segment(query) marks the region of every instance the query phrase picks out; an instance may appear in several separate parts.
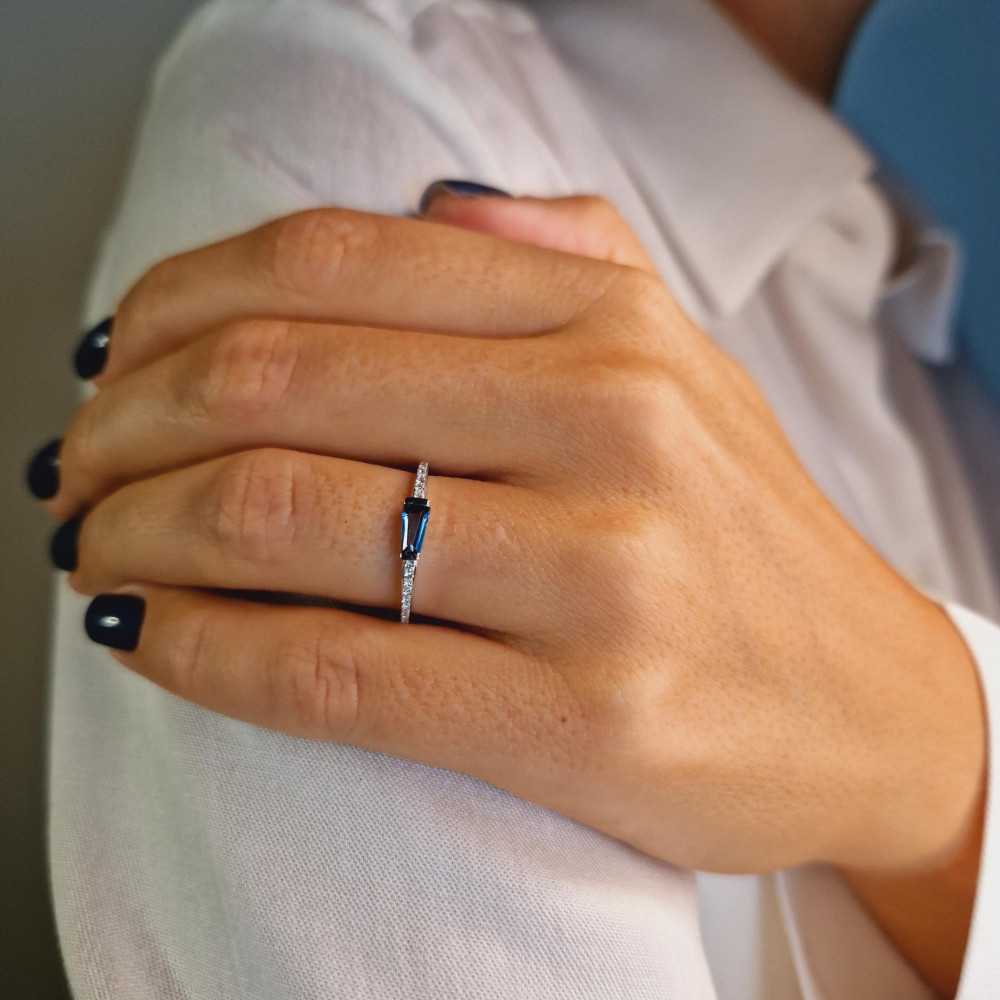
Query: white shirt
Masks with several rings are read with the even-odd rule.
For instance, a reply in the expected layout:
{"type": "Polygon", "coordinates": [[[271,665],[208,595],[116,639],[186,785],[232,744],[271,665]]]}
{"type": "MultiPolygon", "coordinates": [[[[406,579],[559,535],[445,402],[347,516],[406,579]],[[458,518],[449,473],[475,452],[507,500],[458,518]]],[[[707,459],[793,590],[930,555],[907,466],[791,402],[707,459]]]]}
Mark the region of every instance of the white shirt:
{"type": "MultiPolygon", "coordinates": [[[[192,19],[159,65],[121,203],[105,234],[84,313],[89,324],[112,312],[127,287],[155,260],[305,207],[330,203],[384,213],[410,214],[430,180],[468,178],[521,194],[600,193],[616,204],[687,311],[753,374],[810,474],[861,534],[911,582],[943,599],[977,658],[992,720],[1000,711],[999,598],[976,503],[922,360],[946,360],[955,250],[945,235],[925,228],[914,268],[890,281],[897,225],[866,153],[826,112],[783,80],[704,0],[551,0],[534,9],[484,0],[215,0],[192,19]]],[[[292,738],[220,717],[172,696],[122,668],[82,635],[83,600],[59,585],[52,712],[50,852],[58,928],[73,990],[81,998],[432,1000],[850,1000],[931,996],[832,870],[815,865],[761,877],[694,876],[471,778],[349,747],[292,738]]],[[[1000,838],[992,804],[960,1000],[1000,997],[1000,838]]]]}

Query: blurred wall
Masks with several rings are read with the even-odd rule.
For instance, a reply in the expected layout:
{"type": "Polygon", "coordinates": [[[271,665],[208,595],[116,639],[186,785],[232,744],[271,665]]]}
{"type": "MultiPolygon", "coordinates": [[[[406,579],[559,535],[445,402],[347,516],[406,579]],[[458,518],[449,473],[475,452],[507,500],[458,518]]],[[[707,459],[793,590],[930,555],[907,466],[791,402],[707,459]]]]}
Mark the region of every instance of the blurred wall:
{"type": "Polygon", "coordinates": [[[21,1000],[56,1000],[67,995],[53,930],[44,852],[44,722],[51,571],[46,552],[52,525],[23,487],[24,463],[37,447],[58,434],[75,404],[77,386],[70,367],[82,295],[98,233],[114,202],[151,65],[196,0],[0,0],[0,359],[0,648],[2,652],[0,727],[0,995],[21,1000]]]}

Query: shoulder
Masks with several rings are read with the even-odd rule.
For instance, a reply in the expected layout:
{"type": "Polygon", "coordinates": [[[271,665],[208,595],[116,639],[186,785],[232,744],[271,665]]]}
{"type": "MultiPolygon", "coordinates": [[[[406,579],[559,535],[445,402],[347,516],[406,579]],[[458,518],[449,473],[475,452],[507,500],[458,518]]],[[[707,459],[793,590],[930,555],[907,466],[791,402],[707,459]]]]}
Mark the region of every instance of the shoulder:
{"type": "Polygon", "coordinates": [[[510,190],[520,186],[517,170],[531,172],[552,159],[543,149],[532,86],[543,86],[549,54],[534,19],[519,5],[485,0],[212,0],[194,13],[156,64],[118,207],[104,234],[83,320],[105,315],[143,271],[163,257],[249,228],[274,217],[325,203],[390,214],[413,212],[424,186],[443,176],[463,176],[510,190]]]}
{"type": "Polygon", "coordinates": [[[415,120],[427,122],[460,154],[479,159],[498,136],[507,140],[512,118],[537,116],[548,82],[562,70],[539,24],[525,6],[504,0],[213,0],[197,11],[159,62],[154,78],[154,101],[168,89],[189,108],[211,108],[240,99],[263,118],[276,116],[283,97],[294,102],[294,114],[284,116],[285,129],[317,125],[317,119],[337,114],[338,106],[355,105],[359,119],[367,115],[366,98],[398,104],[415,120]]]}
{"type": "MultiPolygon", "coordinates": [[[[299,55],[305,61],[331,55],[368,70],[374,79],[390,85],[412,75],[421,75],[447,65],[438,55],[441,45],[447,43],[450,62],[470,60],[470,68],[485,70],[482,46],[499,53],[540,34],[539,25],[524,6],[504,0],[209,0],[191,16],[160,61],[154,77],[154,91],[181,66],[196,62],[210,52],[213,58],[252,55],[265,60],[253,67],[257,72],[290,55],[299,55]]],[[[297,69],[308,68],[300,62],[297,69]]]]}

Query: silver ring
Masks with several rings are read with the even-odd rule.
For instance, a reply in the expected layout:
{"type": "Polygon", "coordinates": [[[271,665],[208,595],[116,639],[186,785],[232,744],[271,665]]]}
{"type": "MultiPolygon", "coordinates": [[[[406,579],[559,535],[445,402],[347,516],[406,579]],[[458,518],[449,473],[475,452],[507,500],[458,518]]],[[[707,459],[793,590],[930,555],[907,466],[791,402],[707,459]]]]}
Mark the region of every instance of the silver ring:
{"type": "Polygon", "coordinates": [[[400,555],[402,574],[402,582],[400,622],[409,623],[413,583],[420,552],[423,542],[430,509],[428,502],[425,498],[425,491],[428,468],[428,464],[425,460],[418,465],[412,495],[404,500],[402,512],[401,548],[400,555]]]}

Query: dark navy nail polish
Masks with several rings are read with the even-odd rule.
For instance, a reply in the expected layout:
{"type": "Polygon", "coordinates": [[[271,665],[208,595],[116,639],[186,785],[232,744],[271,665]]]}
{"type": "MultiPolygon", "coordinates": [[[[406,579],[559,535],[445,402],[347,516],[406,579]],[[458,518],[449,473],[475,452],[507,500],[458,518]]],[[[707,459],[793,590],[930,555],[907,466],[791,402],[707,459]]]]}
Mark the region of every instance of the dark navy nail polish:
{"type": "Polygon", "coordinates": [[[51,499],[59,490],[59,452],[63,439],[55,439],[44,446],[33,456],[29,463],[26,473],[26,481],[29,489],[36,498],[43,500],[51,499]]]}
{"type": "Polygon", "coordinates": [[[66,572],[72,572],[76,570],[78,564],[77,543],[82,517],[78,516],[66,521],[58,527],[51,538],[49,551],[51,560],[55,567],[66,572]]]}
{"type": "Polygon", "coordinates": [[[106,363],[111,332],[113,317],[108,317],[100,322],[83,337],[74,355],[74,365],[77,375],[82,379],[91,379],[97,376],[103,369],[106,363]]]}
{"type": "Polygon", "coordinates": [[[128,594],[103,594],[94,598],[87,609],[85,617],[85,627],[88,637],[96,643],[116,649],[132,651],[136,648],[145,612],[145,601],[140,597],[128,594]]]}
{"type": "Polygon", "coordinates": [[[419,202],[418,214],[424,214],[436,196],[440,193],[445,193],[456,196],[470,198],[485,196],[499,196],[509,198],[513,197],[509,193],[497,188],[475,182],[455,179],[445,179],[434,181],[424,192],[419,202]]]}

